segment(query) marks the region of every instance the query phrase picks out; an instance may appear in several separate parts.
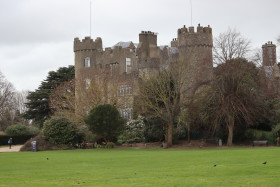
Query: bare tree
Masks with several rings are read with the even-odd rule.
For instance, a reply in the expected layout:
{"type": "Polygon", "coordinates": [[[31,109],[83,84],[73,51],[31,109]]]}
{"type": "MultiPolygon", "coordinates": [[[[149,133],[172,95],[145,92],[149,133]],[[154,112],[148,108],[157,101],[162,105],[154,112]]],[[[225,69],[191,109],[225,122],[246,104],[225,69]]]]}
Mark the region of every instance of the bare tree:
{"type": "Polygon", "coordinates": [[[257,67],[262,67],[263,63],[263,58],[262,49],[260,48],[255,48],[252,52],[252,56],[249,58],[251,62],[252,61],[257,67]]]}
{"type": "Polygon", "coordinates": [[[143,115],[153,117],[157,117],[163,120],[165,124],[164,125],[166,132],[167,132],[165,137],[166,141],[166,148],[171,147],[172,145],[172,141],[173,129],[175,120],[179,113],[180,108],[179,104],[180,104],[180,90],[179,86],[172,76],[170,71],[164,70],[157,76],[152,76],[147,80],[142,80],[139,85],[139,93],[137,101],[136,106],[141,109],[143,115]]]}
{"type": "Polygon", "coordinates": [[[121,107],[121,103],[117,96],[118,91],[118,87],[121,81],[119,76],[112,74],[105,69],[91,69],[93,70],[84,71],[79,79],[72,80],[62,84],[57,87],[52,93],[50,97],[50,102],[49,104],[52,111],[55,115],[66,117],[76,124],[83,125],[84,123],[84,119],[88,113],[93,107],[97,107],[98,105],[109,104],[113,105],[117,107],[121,107]]]}
{"type": "Polygon", "coordinates": [[[25,103],[27,103],[27,101],[28,91],[24,91],[24,90],[20,92],[15,92],[15,98],[14,96],[15,102],[14,100],[15,108],[15,109],[19,111],[20,114],[22,114],[27,111],[27,108],[25,103]]]}
{"type": "Polygon", "coordinates": [[[246,56],[250,50],[250,40],[247,39],[242,36],[240,32],[239,32],[234,29],[229,28],[226,32],[222,33],[216,38],[214,39],[213,56],[214,63],[219,64],[224,63],[229,60],[236,58],[246,58],[246,56]]]}
{"type": "Polygon", "coordinates": [[[4,75],[0,72],[0,119],[1,117],[7,109],[9,109],[13,108],[14,104],[14,100],[15,90],[12,84],[5,79],[4,75]]]}

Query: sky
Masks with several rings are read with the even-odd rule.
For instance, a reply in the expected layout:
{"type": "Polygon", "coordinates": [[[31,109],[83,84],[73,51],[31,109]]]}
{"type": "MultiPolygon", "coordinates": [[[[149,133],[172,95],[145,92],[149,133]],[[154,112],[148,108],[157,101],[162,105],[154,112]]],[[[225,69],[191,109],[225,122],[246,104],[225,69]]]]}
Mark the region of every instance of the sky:
{"type": "MultiPolygon", "coordinates": [[[[129,41],[138,42],[138,35],[142,30],[156,32],[158,33],[158,45],[169,45],[171,40],[177,37],[177,29],[186,25],[187,27],[192,25],[196,27],[199,23],[203,26],[211,26],[213,30],[213,36],[216,37],[230,28],[235,29],[252,42],[252,48],[256,48],[269,41],[276,42],[276,38],[280,35],[279,10],[280,4],[280,0],[191,0],[172,0],[91,0],[91,25],[90,22],[90,0],[0,0],[0,70],[4,75],[8,81],[10,81],[18,91],[26,90],[34,91],[47,76],[49,71],[55,71],[60,67],[66,67],[74,64],[73,42],[75,37],[82,39],[86,36],[90,36],[90,24],[91,26],[91,38],[101,37],[103,41],[103,47],[110,47],[121,41],[129,41]]],[[[279,48],[276,52],[280,53],[279,48]]]]}

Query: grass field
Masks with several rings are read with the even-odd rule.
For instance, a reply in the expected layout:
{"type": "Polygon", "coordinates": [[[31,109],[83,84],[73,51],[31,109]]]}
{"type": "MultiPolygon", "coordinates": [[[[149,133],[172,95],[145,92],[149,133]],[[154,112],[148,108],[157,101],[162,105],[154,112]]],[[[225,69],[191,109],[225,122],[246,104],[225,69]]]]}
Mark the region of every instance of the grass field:
{"type": "Polygon", "coordinates": [[[190,186],[280,186],[280,148],[274,147],[272,148],[247,148],[188,150],[178,150],[172,149],[168,150],[154,149],[116,149],[106,150],[102,149],[88,150],[55,151],[33,152],[0,153],[0,186],[99,186],[119,186],[123,187],[128,186],[190,186]],[[264,161],[268,161],[266,165],[262,164],[264,161]],[[213,164],[217,164],[216,168],[213,164]]]}

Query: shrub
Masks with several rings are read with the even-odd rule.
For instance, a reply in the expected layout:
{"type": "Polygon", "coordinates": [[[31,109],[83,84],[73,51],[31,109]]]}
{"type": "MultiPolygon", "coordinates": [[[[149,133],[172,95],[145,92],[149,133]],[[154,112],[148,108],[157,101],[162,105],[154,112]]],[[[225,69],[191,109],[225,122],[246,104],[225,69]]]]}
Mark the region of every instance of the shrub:
{"type": "Polygon", "coordinates": [[[121,138],[123,142],[131,143],[140,142],[144,141],[144,127],[145,129],[144,118],[140,116],[135,120],[130,120],[130,121],[126,123],[125,128],[123,134],[121,138]]]}
{"type": "Polygon", "coordinates": [[[31,126],[27,126],[19,124],[15,124],[17,125],[12,125],[6,128],[6,131],[5,131],[7,135],[12,136],[34,136],[38,134],[39,134],[40,130],[38,128],[31,126]]]}
{"type": "Polygon", "coordinates": [[[112,142],[108,142],[105,146],[105,148],[110,149],[114,148],[115,144],[112,142]]]}
{"type": "Polygon", "coordinates": [[[79,135],[81,139],[80,141],[90,142],[92,143],[97,141],[98,137],[92,133],[86,125],[81,125],[83,126],[78,127],[79,135]]]}
{"type": "Polygon", "coordinates": [[[77,144],[79,140],[78,130],[76,126],[66,118],[52,118],[52,119],[45,121],[44,124],[42,132],[45,139],[49,140],[51,144],[58,145],[64,144],[73,145],[77,144]]]}
{"type": "Polygon", "coordinates": [[[118,111],[114,106],[106,104],[107,105],[100,105],[95,108],[92,109],[89,114],[85,120],[85,122],[88,126],[92,133],[102,137],[107,142],[116,140],[118,136],[121,132],[123,129],[125,121],[122,119],[118,111]]]}

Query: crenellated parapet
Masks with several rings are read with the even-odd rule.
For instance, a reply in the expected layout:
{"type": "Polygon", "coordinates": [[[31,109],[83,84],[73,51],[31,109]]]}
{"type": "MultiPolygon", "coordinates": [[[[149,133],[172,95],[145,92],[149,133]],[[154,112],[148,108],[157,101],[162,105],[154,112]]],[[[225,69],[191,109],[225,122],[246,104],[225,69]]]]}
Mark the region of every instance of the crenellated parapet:
{"type": "Polygon", "coordinates": [[[212,47],[213,45],[212,29],[210,26],[206,27],[203,27],[199,24],[197,27],[196,33],[194,27],[192,27],[186,28],[185,26],[182,28],[178,29],[178,38],[173,40],[171,43],[171,46],[186,47],[203,46],[208,47],[212,47]]]}
{"type": "Polygon", "coordinates": [[[90,38],[92,37],[85,37],[81,42],[79,38],[75,38],[74,41],[74,52],[80,51],[93,50],[102,50],[102,39],[99,37],[95,39],[97,40],[93,41],[94,40],[90,38]]]}

